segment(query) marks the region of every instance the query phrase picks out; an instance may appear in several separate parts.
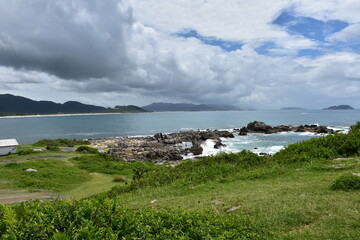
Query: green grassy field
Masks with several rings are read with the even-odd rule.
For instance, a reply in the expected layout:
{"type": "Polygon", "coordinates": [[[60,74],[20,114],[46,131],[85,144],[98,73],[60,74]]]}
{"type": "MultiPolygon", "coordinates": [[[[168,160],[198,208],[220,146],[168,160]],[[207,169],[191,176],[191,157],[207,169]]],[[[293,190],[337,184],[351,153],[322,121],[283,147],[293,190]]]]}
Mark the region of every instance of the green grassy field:
{"type": "Polygon", "coordinates": [[[48,151],[26,155],[26,160],[18,160],[24,157],[17,155],[0,158],[0,162],[7,162],[0,166],[0,188],[33,189],[47,190],[70,196],[73,200],[29,202],[13,206],[0,205],[0,238],[11,239],[16,236],[20,239],[226,239],[360,239],[360,175],[360,127],[358,123],[348,135],[338,134],[293,144],[273,156],[262,157],[246,151],[235,154],[222,154],[195,161],[185,161],[174,167],[166,165],[157,166],[151,163],[128,163],[104,154],[65,153],[48,151]],[[25,168],[35,168],[39,170],[36,174],[24,172],[25,168]],[[117,176],[122,182],[113,182],[117,176]]]}

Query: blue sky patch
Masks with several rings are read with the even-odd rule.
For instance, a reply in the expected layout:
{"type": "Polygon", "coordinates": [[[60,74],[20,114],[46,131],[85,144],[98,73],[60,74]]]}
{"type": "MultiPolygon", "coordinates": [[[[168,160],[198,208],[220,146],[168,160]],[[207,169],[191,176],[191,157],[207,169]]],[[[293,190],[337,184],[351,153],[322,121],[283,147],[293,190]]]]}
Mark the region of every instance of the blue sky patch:
{"type": "Polygon", "coordinates": [[[350,24],[342,21],[336,20],[323,21],[308,17],[296,16],[292,15],[291,12],[285,11],[271,23],[284,27],[285,27],[290,34],[298,34],[310,39],[322,42],[324,42],[326,37],[336,32],[338,32],[345,28],[350,24]]]}
{"type": "Polygon", "coordinates": [[[243,45],[243,43],[234,41],[227,41],[213,37],[203,36],[199,34],[196,30],[191,29],[180,33],[176,33],[176,36],[178,36],[186,38],[196,38],[200,40],[203,43],[208,45],[217,46],[224,50],[225,51],[229,52],[234,51],[240,49],[243,45]]]}
{"type": "MultiPolygon", "coordinates": [[[[329,51],[340,51],[346,48],[357,51],[360,47],[354,44],[346,43],[336,44],[327,42],[326,38],[334,33],[338,32],[350,25],[343,21],[335,20],[323,21],[308,17],[297,16],[290,11],[286,10],[279,15],[272,23],[272,24],[280,26],[284,28],[289,34],[296,35],[300,35],[318,43],[316,49],[302,49],[297,51],[296,56],[302,57],[304,56],[312,58],[318,57],[323,55],[329,51]]],[[[272,41],[263,43],[260,47],[255,49],[258,53],[266,55],[279,55],[276,50],[281,50],[282,46],[278,46],[272,41]]]]}

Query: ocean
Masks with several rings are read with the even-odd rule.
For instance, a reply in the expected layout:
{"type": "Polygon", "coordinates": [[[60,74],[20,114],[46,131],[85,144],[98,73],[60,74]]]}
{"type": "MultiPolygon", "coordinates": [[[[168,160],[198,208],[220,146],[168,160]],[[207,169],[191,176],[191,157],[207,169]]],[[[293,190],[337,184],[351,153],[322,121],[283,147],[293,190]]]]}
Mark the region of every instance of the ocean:
{"type": "MultiPolygon", "coordinates": [[[[15,138],[20,144],[31,143],[44,138],[54,139],[59,138],[83,139],[108,137],[152,135],[159,132],[166,133],[190,130],[205,129],[229,129],[240,128],[253,121],[262,121],[273,126],[282,124],[289,125],[316,124],[330,126],[339,130],[348,131],[349,127],[360,120],[360,110],[254,110],[250,111],[222,111],[200,112],[169,112],[147,113],[106,114],[84,115],[33,116],[21,117],[0,117],[0,139],[15,138]]],[[[234,152],[246,149],[256,152],[273,153],[292,143],[319,136],[307,133],[280,133],[271,135],[259,134],[250,134],[246,136],[238,136],[234,139],[224,139],[223,142],[228,146],[220,151],[234,152]]],[[[211,146],[212,142],[204,142],[204,155],[214,154],[221,150],[214,150],[211,146]]]]}

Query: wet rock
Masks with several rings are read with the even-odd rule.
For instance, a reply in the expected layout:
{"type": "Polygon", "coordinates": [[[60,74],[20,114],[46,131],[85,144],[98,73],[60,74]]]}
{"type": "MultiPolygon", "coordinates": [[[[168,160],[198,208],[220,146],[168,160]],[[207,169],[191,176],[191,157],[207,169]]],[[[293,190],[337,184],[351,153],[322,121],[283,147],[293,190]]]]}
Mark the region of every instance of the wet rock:
{"type": "Polygon", "coordinates": [[[273,127],[264,123],[264,122],[255,121],[240,129],[236,129],[232,132],[220,130],[189,131],[177,132],[169,134],[157,133],[153,136],[143,137],[124,137],[108,138],[90,139],[91,145],[99,150],[107,150],[108,153],[115,157],[128,161],[151,161],[155,162],[164,161],[175,161],[182,160],[184,155],[187,155],[191,153],[195,155],[195,158],[203,153],[203,149],[201,146],[206,140],[210,139],[215,141],[214,148],[218,149],[225,146],[222,142],[220,138],[234,138],[234,133],[233,132],[238,132],[239,135],[246,135],[249,133],[260,133],[271,134],[281,132],[293,131],[302,132],[312,132],[316,134],[334,133],[334,131],[324,126],[310,125],[293,126],[283,125],[273,127]],[[185,143],[192,143],[188,146],[183,144],[185,143]]]}
{"type": "Polygon", "coordinates": [[[215,149],[219,149],[223,147],[225,147],[227,146],[220,141],[222,140],[219,140],[215,142],[214,147],[215,149]]]}
{"type": "Polygon", "coordinates": [[[247,126],[248,131],[260,132],[264,132],[264,133],[268,131],[268,130],[272,128],[271,126],[266,124],[263,122],[258,121],[254,121],[254,122],[249,123],[247,126]]]}
{"type": "Polygon", "coordinates": [[[164,140],[164,137],[162,133],[156,133],[154,136],[155,139],[159,142],[164,140]]]}
{"type": "Polygon", "coordinates": [[[200,143],[198,142],[193,142],[193,147],[190,148],[190,152],[194,154],[195,155],[201,155],[203,151],[203,148],[202,148],[200,143]]]}
{"type": "Polygon", "coordinates": [[[230,138],[234,138],[233,132],[232,134],[230,131],[215,131],[215,133],[219,136],[217,137],[230,138]]]}

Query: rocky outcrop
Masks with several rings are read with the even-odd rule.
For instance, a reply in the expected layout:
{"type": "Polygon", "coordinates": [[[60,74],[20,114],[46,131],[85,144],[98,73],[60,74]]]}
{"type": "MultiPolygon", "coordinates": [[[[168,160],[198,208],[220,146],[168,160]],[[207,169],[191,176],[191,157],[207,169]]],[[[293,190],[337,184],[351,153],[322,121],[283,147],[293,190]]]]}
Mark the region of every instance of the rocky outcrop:
{"type": "Polygon", "coordinates": [[[110,139],[89,139],[94,147],[102,151],[107,150],[108,153],[116,157],[129,161],[175,161],[182,160],[184,155],[192,153],[191,154],[198,156],[203,153],[203,149],[202,144],[209,139],[214,141],[214,148],[219,149],[227,146],[222,143],[221,139],[226,138],[234,138],[234,133],[244,136],[250,133],[255,133],[270,134],[282,132],[287,132],[291,131],[296,132],[311,132],[321,134],[335,133],[332,129],[327,128],[326,126],[310,125],[291,126],[285,125],[275,126],[271,126],[263,122],[255,121],[250,123],[246,126],[232,131],[208,130],[202,131],[188,131],[172,133],[169,134],[157,133],[153,136],[143,137],[122,137],[110,139]]]}
{"type": "Polygon", "coordinates": [[[327,127],[326,126],[310,125],[291,126],[287,125],[272,126],[268,125],[263,122],[261,122],[255,121],[250,123],[245,127],[241,128],[239,131],[239,135],[246,135],[249,133],[257,133],[270,134],[282,132],[291,132],[289,131],[298,132],[309,132],[321,134],[333,134],[334,130],[327,127]]]}
{"type": "MultiPolygon", "coordinates": [[[[175,161],[183,159],[183,155],[191,153],[194,155],[201,155],[203,151],[202,144],[206,140],[210,139],[215,141],[218,148],[225,146],[222,142],[220,138],[234,138],[234,135],[230,131],[209,130],[204,131],[187,131],[168,134],[158,133],[153,136],[145,137],[132,137],[116,138],[117,144],[112,144],[107,146],[109,147],[108,153],[112,155],[123,159],[127,161],[156,161],[158,160],[175,161]],[[192,146],[185,146],[184,143],[188,143],[192,146]]],[[[102,142],[97,139],[93,139],[92,142],[97,143],[102,142]]]]}

